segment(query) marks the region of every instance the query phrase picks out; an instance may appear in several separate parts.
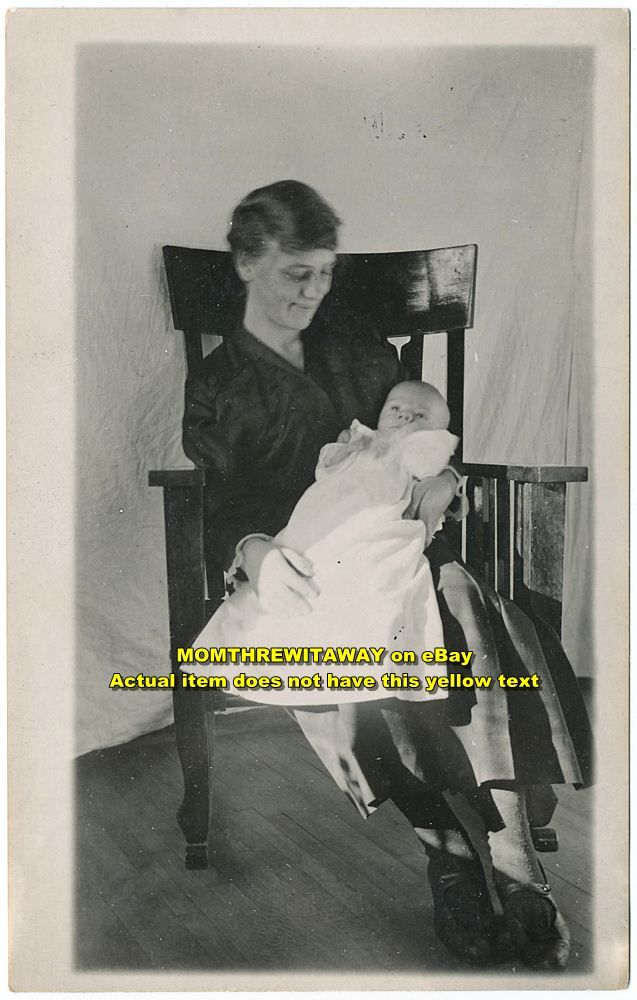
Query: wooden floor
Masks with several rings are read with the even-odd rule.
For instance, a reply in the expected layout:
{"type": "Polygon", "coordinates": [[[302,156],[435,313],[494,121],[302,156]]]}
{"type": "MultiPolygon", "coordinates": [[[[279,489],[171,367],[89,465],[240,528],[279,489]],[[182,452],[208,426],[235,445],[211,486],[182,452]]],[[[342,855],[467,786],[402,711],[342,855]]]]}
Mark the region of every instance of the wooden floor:
{"type": "MultiPolygon", "coordinates": [[[[216,753],[218,775],[212,862],[208,871],[189,872],[183,867],[184,842],[174,814],[181,798],[181,776],[172,727],[122,746],[85,755],[77,761],[77,805],[76,960],[78,969],[335,971],[407,973],[466,969],[439,944],[432,930],[432,904],[426,880],[426,857],[408,823],[389,802],[365,822],[333,784],[293,722],[282,710],[269,708],[218,715],[216,753]]],[[[543,854],[544,866],[574,936],[571,971],[581,973],[591,970],[591,792],[565,791],[554,819],[562,843],[559,854],[543,854]]],[[[498,967],[504,972],[515,970],[510,961],[498,967]]]]}

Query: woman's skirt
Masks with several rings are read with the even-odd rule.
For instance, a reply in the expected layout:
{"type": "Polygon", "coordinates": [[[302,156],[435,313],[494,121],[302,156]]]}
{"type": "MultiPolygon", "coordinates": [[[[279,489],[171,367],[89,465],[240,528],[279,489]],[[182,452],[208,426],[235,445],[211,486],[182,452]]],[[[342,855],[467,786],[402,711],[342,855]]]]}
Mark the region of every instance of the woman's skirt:
{"type": "MultiPolygon", "coordinates": [[[[502,823],[489,791],[490,787],[525,788],[534,824],[548,823],[555,801],[550,785],[565,783],[582,786],[592,783],[592,734],[576,677],[555,633],[539,619],[532,620],[511,601],[502,597],[474,577],[440,535],[427,550],[439,604],[447,650],[472,651],[471,674],[492,677],[489,688],[448,688],[448,698],[433,702],[407,702],[396,699],[293,710],[294,717],[335,781],[365,817],[383,801],[392,798],[416,826],[437,827],[446,808],[441,793],[461,791],[473,799],[489,829],[501,829],[502,823]],[[515,687],[506,683],[515,677],[515,687]],[[532,678],[526,685],[520,678],[532,678]]],[[[457,666],[449,665],[448,674],[457,673],[457,666]]]]}

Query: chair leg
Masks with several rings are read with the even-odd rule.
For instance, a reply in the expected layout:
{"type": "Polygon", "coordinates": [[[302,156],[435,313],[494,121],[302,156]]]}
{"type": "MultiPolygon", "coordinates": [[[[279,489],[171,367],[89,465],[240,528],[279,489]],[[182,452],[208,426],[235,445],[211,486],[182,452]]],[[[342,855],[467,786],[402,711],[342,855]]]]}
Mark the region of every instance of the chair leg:
{"type": "Polygon", "coordinates": [[[188,844],[186,848],[185,865],[186,870],[204,870],[208,868],[208,844],[188,844]]]}
{"type": "Polygon", "coordinates": [[[535,827],[531,829],[531,835],[534,847],[537,852],[545,852],[551,853],[559,851],[559,843],[556,831],[550,827],[535,827]]]}
{"type": "Polygon", "coordinates": [[[205,692],[194,689],[176,689],[174,693],[174,708],[176,739],[184,780],[184,798],[177,812],[177,818],[187,843],[185,863],[187,869],[204,869],[208,867],[208,849],[212,804],[214,712],[210,699],[205,692]]]}

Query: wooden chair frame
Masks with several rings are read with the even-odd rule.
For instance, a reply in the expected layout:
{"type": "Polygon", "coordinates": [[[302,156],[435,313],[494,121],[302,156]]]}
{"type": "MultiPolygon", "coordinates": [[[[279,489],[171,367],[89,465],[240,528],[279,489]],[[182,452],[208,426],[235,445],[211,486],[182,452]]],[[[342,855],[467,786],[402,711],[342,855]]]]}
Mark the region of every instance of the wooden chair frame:
{"type": "MultiPolygon", "coordinates": [[[[464,464],[471,511],[464,522],[446,524],[446,533],[469,567],[502,593],[539,615],[560,634],[566,493],[567,483],[587,481],[586,467],[492,465],[464,464]]],[[[148,485],[163,488],[167,564],[171,670],[177,675],[173,694],[176,738],[184,779],[184,798],[177,815],[186,841],[186,868],[207,868],[212,805],[214,712],[224,708],[224,694],[206,689],[180,688],[177,649],[189,646],[212,614],[222,592],[219,581],[206,583],[203,498],[211,474],[203,468],[150,471],[148,485]]],[[[423,336],[434,333],[446,332],[448,401],[452,417],[451,429],[462,437],[464,402],[464,332],[473,326],[477,249],[475,245],[427,251],[347,256],[342,278],[320,308],[337,321],[340,314],[355,322],[364,308],[389,336],[408,338],[400,355],[412,378],[422,378],[423,336]]],[[[189,368],[203,358],[202,334],[229,335],[242,317],[242,292],[228,253],[165,246],[164,257],[175,329],[184,333],[189,368]]],[[[553,839],[549,836],[544,846],[552,849],[553,839]]]]}

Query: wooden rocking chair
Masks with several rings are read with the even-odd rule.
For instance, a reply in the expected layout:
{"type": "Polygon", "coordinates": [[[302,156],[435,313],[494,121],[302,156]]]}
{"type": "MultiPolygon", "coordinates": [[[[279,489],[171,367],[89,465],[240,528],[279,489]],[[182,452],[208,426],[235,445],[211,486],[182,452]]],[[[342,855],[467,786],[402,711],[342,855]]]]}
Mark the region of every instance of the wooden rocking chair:
{"type": "MultiPolygon", "coordinates": [[[[559,635],[561,616],[566,484],[588,479],[585,467],[464,465],[471,511],[463,523],[448,522],[445,528],[453,545],[470,567],[495,588],[541,616],[559,635]]],[[[450,429],[462,439],[464,395],[464,332],[473,326],[477,246],[468,246],[396,253],[341,255],[332,290],[319,309],[328,320],[359,324],[368,315],[385,335],[402,340],[401,359],[413,379],[422,378],[423,336],[444,331],[447,338],[447,397],[451,414],[450,429]]],[[[189,646],[223,598],[223,574],[214,553],[204,552],[204,488],[215,488],[204,468],[149,472],[149,485],[163,487],[167,559],[171,670],[178,675],[177,648],[189,646]]],[[[183,332],[189,369],[203,358],[202,335],[231,336],[243,315],[243,290],[228,252],[165,246],[164,259],[175,329],[183,332]]],[[[186,868],[206,868],[212,803],[214,711],[224,708],[223,692],[174,687],[175,731],[186,791],[177,816],[187,843],[186,868]]],[[[551,830],[534,830],[536,848],[555,850],[558,842],[551,830]]]]}

